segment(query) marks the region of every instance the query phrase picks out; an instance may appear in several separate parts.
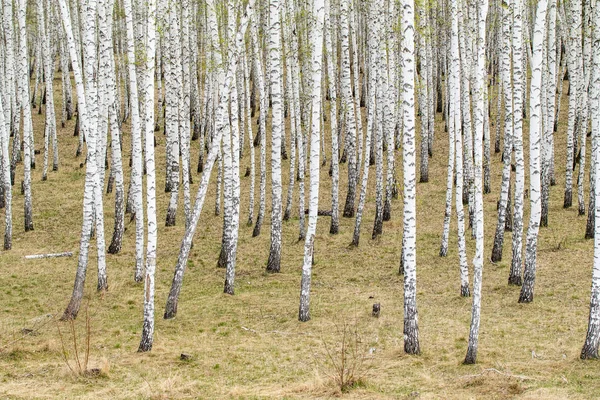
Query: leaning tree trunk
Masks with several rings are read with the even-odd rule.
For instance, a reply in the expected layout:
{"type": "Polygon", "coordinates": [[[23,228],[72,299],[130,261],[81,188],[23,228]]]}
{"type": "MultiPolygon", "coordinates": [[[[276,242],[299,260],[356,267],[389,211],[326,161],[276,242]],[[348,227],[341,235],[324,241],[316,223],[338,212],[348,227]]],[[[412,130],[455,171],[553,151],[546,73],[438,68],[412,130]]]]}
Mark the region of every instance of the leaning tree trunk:
{"type": "MultiPolygon", "coordinates": [[[[87,141],[89,162],[86,163],[86,172],[84,188],[83,215],[78,264],[72,296],[70,301],[62,317],[63,321],[76,318],[81,305],[88,262],[89,244],[94,223],[95,187],[98,183],[97,170],[97,164],[94,159],[96,152],[96,131],[89,117],[87,107],[88,99],[85,95],[92,96],[84,89],[84,82],[71,26],[71,20],[65,0],[59,0],[62,20],[67,37],[71,63],[76,84],[78,103],[78,111],[81,124],[82,134],[86,135],[87,141]]],[[[86,15],[85,26],[86,51],[91,58],[85,60],[89,63],[94,63],[95,56],[91,50],[95,47],[92,34],[94,28],[91,19],[91,15],[86,15]]],[[[91,83],[93,76],[86,74],[86,78],[89,87],[93,90],[91,83]]]]}

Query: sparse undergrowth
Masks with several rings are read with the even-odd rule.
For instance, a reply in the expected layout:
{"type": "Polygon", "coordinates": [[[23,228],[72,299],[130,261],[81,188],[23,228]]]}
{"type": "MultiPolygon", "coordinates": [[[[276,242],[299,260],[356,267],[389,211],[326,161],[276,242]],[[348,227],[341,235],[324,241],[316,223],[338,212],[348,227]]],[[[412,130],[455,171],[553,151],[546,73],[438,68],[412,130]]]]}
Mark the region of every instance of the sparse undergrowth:
{"type": "MultiPolygon", "coordinates": [[[[600,391],[600,369],[597,361],[582,362],[578,358],[587,325],[593,242],[584,240],[585,219],[577,216],[576,208],[562,209],[563,174],[557,173],[557,185],[551,189],[549,227],[541,229],[536,297],[532,305],[517,304],[518,288],[506,286],[510,263],[510,232],[505,239],[504,260],[496,264],[489,263],[500,179],[500,155],[492,155],[492,193],[484,196],[486,245],[483,285],[482,319],[478,365],[462,366],[470,321],[471,299],[461,298],[455,225],[453,220],[448,257],[438,257],[444,209],[447,148],[441,119],[436,128],[437,151],[430,161],[430,182],[417,186],[417,298],[422,356],[405,356],[402,350],[402,277],[397,275],[401,244],[401,199],[393,201],[391,221],[384,224],[382,237],[372,242],[365,233],[358,248],[350,248],[354,219],[340,219],[340,235],[329,235],[329,218],[319,217],[311,305],[312,321],[303,324],[296,321],[303,246],[298,241],[297,213],[284,223],[282,272],[276,275],[264,274],[269,248],[269,212],[260,237],[252,238],[252,228],[241,224],[235,297],[222,295],[224,271],[214,267],[220,251],[222,221],[213,215],[215,185],[211,185],[186,272],[177,318],[166,321],[161,318],[183,232],[182,213],[175,227],[164,228],[168,194],[157,196],[159,230],[156,306],[157,323],[154,347],[150,354],[136,354],[141,333],[143,286],[134,283],[134,229],[128,224],[121,254],[107,256],[109,291],[102,297],[96,292],[95,247],[91,247],[85,297],[94,311],[89,367],[111,372],[102,379],[76,378],[65,364],[60,336],[54,324],[47,324],[33,335],[21,335],[40,315],[61,315],[71,293],[77,258],[25,260],[23,255],[77,250],[80,232],[83,178],[80,158],[75,158],[78,138],[72,136],[75,120],[59,130],[60,168],[41,181],[41,167],[33,171],[34,231],[25,233],[22,225],[23,195],[14,190],[14,249],[0,255],[0,396],[12,398],[58,397],[71,398],[324,398],[336,396],[332,384],[323,382],[310,355],[328,343],[333,351],[341,336],[331,323],[354,310],[364,345],[376,348],[365,379],[360,373],[343,382],[355,384],[342,397],[363,399],[432,398],[595,398],[600,391]],[[381,317],[371,318],[372,302],[382,303],[381,317]],[[194,355],[190,362],[180,361],[182,351],[194,355]],[[484,372],[492,367],[502,373],[484,372]]],[[[563,107],[559,132],[555,135],[557,172],[563,165],[567,107],[563,107]]],[[[164,186],[164,134],[156,133],[157,187],[164,186]]],[[[105,232],[112,233],[114,194],[105,195],[105,232]]],[[[69,325],[62,322],[61,330],[71,367],[76,372],[69,325]]],[[[322,168],[321,208],[330,203],[330,182],[327,168],[322,168]]],[[[372,226],[374,211],[372,186],[365,206],[364,227],[372,226]]],[[[43,115],[33,114],[37,149],[43,144],[43,115]]],[[[86,347],[84,315],[74,323],[78,346],[86,347]]],[[[249,180],[242,178],[242,201],[247,202],[249,180]]],[[[130,148],[128,128],[125,124],[124,161],[130,148]]],[[[339,170],[343,188],[347,174],[345,163],[339,170]]],[[[249,164],[249,151],[242,158],[241,171],[249,164]]],[[[197,159],[199,148],[193,141],[192,159],[197,159]]],[[[470,261],[475,248],[469,238],[468,251],[470,261]]],[[[22,164],[17,165],[17,176],[23,176],[22,164]]],[[[195,193],[199,179],[194,179],[191,192],[195,193]]],[[[283,182],[287,182],[287,164],[285,160],[283,182]]],[[[242,205],[242,222],[247,217],[242,205]]]]}

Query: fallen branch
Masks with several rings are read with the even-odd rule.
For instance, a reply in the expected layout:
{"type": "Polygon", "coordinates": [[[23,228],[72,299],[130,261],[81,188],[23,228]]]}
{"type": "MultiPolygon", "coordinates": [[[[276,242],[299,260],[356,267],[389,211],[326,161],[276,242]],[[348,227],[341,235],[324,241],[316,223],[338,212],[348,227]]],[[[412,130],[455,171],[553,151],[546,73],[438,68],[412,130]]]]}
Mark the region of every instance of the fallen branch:
{"type": "MultiPolygon", "coordinates": [[[[327,216],[331,217],[332,215],[332,211],[330,210],[323,210],[319,209],[317,213],[318,216],[327,216]]],[[[309,210],[307,207],[305,210],[305,215],[307,215],[309,214],[309,210]]]]}
{"type": "Polygon", "coordinates": [[[53,253],[34,255],[27,255],[26,254],[25,259],[39,259],[50,258],[65,257],[69,257],[73,256],[73,252],[63,252],[61,253],[53,253]]]}

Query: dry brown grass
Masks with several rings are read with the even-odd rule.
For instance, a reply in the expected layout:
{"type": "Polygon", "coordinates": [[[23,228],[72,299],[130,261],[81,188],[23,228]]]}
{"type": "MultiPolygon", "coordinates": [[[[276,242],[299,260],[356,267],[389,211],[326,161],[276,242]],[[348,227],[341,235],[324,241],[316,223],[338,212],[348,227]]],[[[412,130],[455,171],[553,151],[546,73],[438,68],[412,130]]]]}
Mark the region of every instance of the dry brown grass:
{"type": "MultiPolygon", "coordinates": [[[[155,344],[151,354],[136,354],[141,332],[143,286],[133,283],[134,230],[128,225],[121,254],[108,256],[109,291],[102,299],[96,292],[95,255],[90,260],[86,290],[91,322],[90,368],[111,370],[96,380],[71,375],[61,356],[61,342],[54,324],[45,325],[34,334],[21,338],[21,328],[31,328],[41,315],[62,313],[71,293],[77,258],[24,260],[24,254],[78,250],[84,172],[75,156],[77,139],[72,136],[74,120],[60,131],[60,171],[41,181],[42,156],[37,156],[37,169],[33,171],[34,232],[24,233],[22,223],[23,195],[14,190],[14,250],[0,253],[0,395],[12,398],[255,398],[333,398],[342,396],[324,372],[320,371],[315,357],[323,356],[322,343],[336,341],[334,325],[359,318],[363,341],[375,349],[363,384],[342,397],[360,399],[436,398],[535,399],[594,398],[600,391],[599,363],[578,360],[587,324],[593,242],[583,240],[585,219],[577,216],[576,207],[562,210],[566,116],[562,117],[556,140],[557,186],[551,189],[550,227],[542,229],[539,240],[539,264],[534,303],[517,305],[519,289],[507,286],[511,234],[506,236],[505,260],[495,265],[486,260],[484,270],[482,319],[478,365],[461,366],[467,346],[471,300],[461,298],[454,222],[448,258],[438,258],[443,216],[448,139],[439,124],[429,183],[418,185],[418,305],[422,356],[406,356],[402,350],[402,278],[398,275],[401,241],[401,200],[393,203],[393,220],[385,224],[382,238],[370,240],[374,210],[374,190],[370,189],[359,249],[349,248],[354,220],[342,219],[339,236],[328,235],[329,218],[319,218],[311,307],[312,320],[306,324],[297,321],[300,276],[303,245],[297,242],[297,213],[284,225],[282,274],[272,275],[264,273],[269,247],[269,215],[259,238],[251,238],[251,228],[241,224],[235,297],[222,294],[224,271],[215,267],[220,247],[221,219],[214,216],[215,187],[213,182],[199,225],[184,282],[177,319],[166,321],[161,318],[183,232],[182,204],[176,227],[164,228],[168,195],[164,193],[164,168],[158,167],[159,248],[158,253],[155,344]],[[370,317],[372,302],[382,303],[381,318],[370,317]],[[180,361],[182,351],[193,355],[192,361],[180,361]]],[[[500,184],[500,155],[493,155],[492,194],[485,196],[486,259],[490,255],[496,216],[495,206],[500,184]]],[[[113,195],[105,195],[106,235],[112,235],[113,195]]],[[[322,169],[321,209],[329,205],[330,179],[322,169]]],[[[242,178],[242,223],[247,219],[248,178],[242,178]]],[[[41,117],[35,113],[36,149],[43,149],[41,117]]],[[[158,132],[157,162],[164,166],[164,136],[158,132]]],[[[194,173],[193,194],[201,179],[194,173]]],[[[249,159],[247,150],[241,165],[244,171],[249,159]]],[[[474,243],[468,239],[470,259],[474,252],[474,243]]],[[[198,144],[193,143],[193,159],[197,160],[198,144]]],[[[83,319],[76,324],[82,335],[83,319]]],[[[345,183],[339,197],[345,199],[345,183]]],[[[129,142],[124,146],[127,161],[129,142]]],[[[345,165],[340,172],[345,182],[345,165]]],[[[566,97],[561,110],[566,112],[566,97]]],[[[22,165],[16,175],[22,177],[22,165]]]]}

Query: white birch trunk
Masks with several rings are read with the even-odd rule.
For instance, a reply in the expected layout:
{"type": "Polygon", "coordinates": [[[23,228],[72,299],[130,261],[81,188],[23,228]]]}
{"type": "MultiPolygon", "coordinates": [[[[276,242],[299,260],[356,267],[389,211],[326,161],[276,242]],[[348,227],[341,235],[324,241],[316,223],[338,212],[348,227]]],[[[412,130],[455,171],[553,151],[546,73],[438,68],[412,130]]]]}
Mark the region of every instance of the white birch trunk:
{"type": "Polygon", "coordinates": [[[282,235],[282,193],[281,170],[281,149],[282,133],[284,129],[282,115],[283,106],[282,85],[281,52],[281,41],[280,0],[271,0],[269,4],[270,13],[269,42],[269,57],[270,61],[269,70],[272,109],[271,148],[271,174],[272,196],[271,225],[271,241],[269,257],[266,270],[272,273],[280,273],[282,235]]]}
{"type": "Polygon", "coordinates": [[[513,138],[513,144],[516,168],[515,175],[514,212],[513,220],[512,251],[512,259],[510,273],[508,281],[509,284],[521,286],[522,282],[522,245],[523,225],[524,179],[525,181],[523,146],[523,111],[524,107],[523,100],[524,85],[523,50],[522,15],[524,7],[522,0],[515,0],[513,8],[513,41],[512,45],[513,53],[513,118],[514,123],[513,138]]]}
{"type": "Polygon", "coordinates": [[[486,106],[485,89],[487,78],[485,53],[486,39],[486,21],[488,10],[488,0],[477,0],[477,18],[476,61],[475,69],[474,106],[475,127],[474,146],[474,183],[476,252],[473,261],[474,272],[473,285],[473,306],[467,354],[464,363],[471,364],[476,362],[478,346],[481,306],[484,241],[483,179],[482,175],[483,151],[483,141],[486,106]]]}
{"type": "MultiPolygon", "coordinates": [[[[593,159],[592,169],[594,169],[595,189],[595,231],[600,233],[600,189],[600,159],[597,155],[600,150],[600,34],[597,30],[594,32],[593,47],[593,67],[590,97],[590,109],[592,117],[592,151],[597,154],[593,159]]],[[[583,359],[598,358],[598,349],[600,341],[600,234],[594,235],[594,260],[593,264],[589,319],[587,332],[585,342],[581,351],[580,358],[583,359]]],[[[600,8],[596,6],[594,10],[593,20],[596,26],[600,26],[600,8]]]]}
{"type": "Polygon", "coordinates": [[[520,294],[519,303],[528,303],[533,301],[537,261],[537,242],[540,224],[541,212],[541,149],[544,124],[542,110],[542,71],[546,66],[543,55],[544,39],[546,35],[546,20],[548,0],[540,0],[537,5],[533,38],[533,49],[531,63],[531,89],[529,113],[530,123],[529,133],[530,137],[529,143],[530,195],[530,219],[528,227],[526,249],[524,279],[520,294]]]}
{"type": "Polygon", "coordinates": [[[145,144],[146,168],[146,200],[148,231],[144,291],[144,315],[142,335],[138,352],[144,352],[152,350],[154,327],[154,299],[155,277],[157,258],[157,233],[155,168],[154,151],[154,107],[155,87],[154,83],[156,40],[156,0],[147,0],[147,22],[146,63],[144,71],[145,94],[144,103],[144,131],[147,139],[145,144]]]}
{"type": "Polygon", "coordinates": [[[403,166],[404,206],[403,255],[402,255],[404,275],[404,351],[409,354],[420,354],[418,327],[418,317],[416,299],[417,292],[416,287],[416,174],[415,167],[416,161],[415,112],[415,25],[414,0],[403,0],[402,4],[403,10],[403,21],[404,31],[402,48],[403,58],[403,98],[404,122],[403,145],[403,166]]]}
{"type": "Polygon", "coordinates": [[[135,271],[134,278],[136,282],[141,282],[143,278],[144,262],[144,209],[142,201],[142,139],[141,124],[139,110],[138,88],[136,70],[136,55],[134,43],[133,20],[133,12],[131,4],[131,0],[123,0],[126,23],[127,47],[127,66],[129,74],[130,86],[131,129],[132,151],[131,184],[136,226],[135,243],[135,271]]]}
{"type": "Polygon", "coordinates": [[[299,316],[299,320],[304,322],[310,320],[310,315],[309,311],[310,299],[311,272],[314,254],[314,245],[318,215],[320,161],[319,156],[319,144],[321,132],[321,93],[322,71],[323,45],[324,8],[324,0],[315,0],[312,8],[313,28],[311,37],[312,71],[312,98],[310,160],[310,189],[309,218],[304,248],[304,257],[302,271],[299,316]]]}

